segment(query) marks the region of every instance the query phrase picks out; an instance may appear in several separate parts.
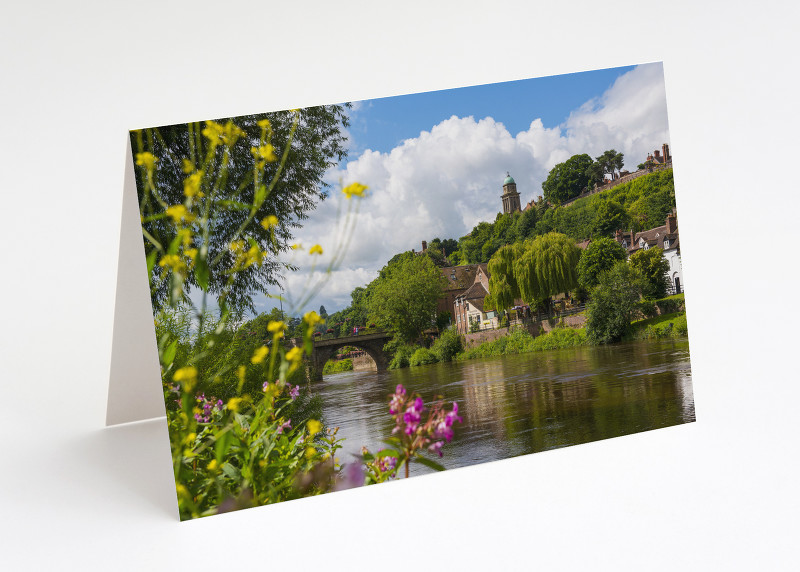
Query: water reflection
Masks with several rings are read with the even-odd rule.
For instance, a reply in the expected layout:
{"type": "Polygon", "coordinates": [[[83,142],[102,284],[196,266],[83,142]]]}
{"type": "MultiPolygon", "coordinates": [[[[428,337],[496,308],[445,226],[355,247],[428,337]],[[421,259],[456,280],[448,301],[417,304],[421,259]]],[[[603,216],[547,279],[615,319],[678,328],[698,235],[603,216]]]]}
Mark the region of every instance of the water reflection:
{"type": "MultiPolygon", "coordinates": [[[[577,348],[448,364],[437,364],[388,372],[351,372],[329,376],[312,387],[324,397],[326,421],[332,426],[340,426],[339,435],[346,438],[342,458],[359,453],[363,444],[374,451],[382,447],[381,439],[389,436],[393,425],[387,411],[388,397],[398,383],[420,393],[426,401],[441,395],[446,401],[457,401],[464,421],[451,444],[445,448],[444,466],[453,468],[695,421],[695,416],[687,340],[638,342],[602,347],[577,348]]],[[[423,473],[429,470],[412,465],[412,473],[423,473]]]]}

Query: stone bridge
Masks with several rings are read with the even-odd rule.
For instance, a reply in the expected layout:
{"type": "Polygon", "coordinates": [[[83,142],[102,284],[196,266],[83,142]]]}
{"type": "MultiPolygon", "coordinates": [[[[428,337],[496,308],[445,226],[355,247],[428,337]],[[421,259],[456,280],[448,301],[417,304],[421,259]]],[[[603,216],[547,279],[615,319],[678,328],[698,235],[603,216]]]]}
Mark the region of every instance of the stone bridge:
{"type": "Polygon", "coordinates": [[[388,356],[383,352],[383,347],[393,336],[387,332],[375,332],[353,336],[314,340],[314,348],[309,360],[309,377],[311,381],[321,380],[325,363],[330,359],[335,356],[338,350],[346,346],[352,346],[363,350],[372,358],[376,365],[378,372],[387,371],[389,363],[388,356]]]}

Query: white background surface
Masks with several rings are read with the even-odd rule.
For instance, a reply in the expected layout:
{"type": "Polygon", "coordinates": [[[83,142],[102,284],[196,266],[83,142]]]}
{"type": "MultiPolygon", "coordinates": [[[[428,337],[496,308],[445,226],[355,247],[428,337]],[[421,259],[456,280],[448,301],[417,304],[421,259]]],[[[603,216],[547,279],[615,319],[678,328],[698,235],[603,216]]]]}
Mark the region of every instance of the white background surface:
{"type": "Polygon", "coordinates": [[[4,434],[0,454],[0,553],[7,570],[309,569],[598,570],[794,570],[798,507],[797,238],[798,145],[796,4],[771,2],[576,2],[560,7],[498,2],[372,2],[147,2],[21,3],[4,7],[0,19],[0,172],[3,318],[0,322],[0,371],[4,434]],[[126,132],[130,128],[547,75],[664,60],[687,292],[697,423],[414,479],[183,523],[178,523],[165,424],[158,422],[104,429],[126,132]]]}

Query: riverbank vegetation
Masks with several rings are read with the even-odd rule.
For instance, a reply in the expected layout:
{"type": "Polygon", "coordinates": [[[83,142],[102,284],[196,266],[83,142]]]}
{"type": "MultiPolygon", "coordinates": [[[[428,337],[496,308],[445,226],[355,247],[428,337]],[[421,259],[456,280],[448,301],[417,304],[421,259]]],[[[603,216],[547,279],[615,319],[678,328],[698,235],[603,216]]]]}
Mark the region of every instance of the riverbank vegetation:
{"type": "Polygon", "coordinates": [[[323,374],[330,374],[339,373],[347,371],[352,371],[354,368],[353,364],[352,359],[347,358],[340,360],[328,360],[325,364],[323,368],[323,374]]]}
{"type": "MultiPolygon", "coordinates": [[[[452,438],[454,423],[460,422],[456,405],[447,413],[441,399],[428,404],[399,386],[388,412],[407,437],[391,437],[398,445],[341,466],[335,456],[342,440],[336,428],[326,428],[322,420],[320,399],[300,390],[305,357],[313,350],[313,338],[326,321],[314,311],[291,320],[278,308],[247,321],[243,317],[253,306],[253,296],[276,287],[280,272],[293,268],[278,261],[278,254],[289,249],[293,229],[324,196],[322,174],[344,156],[342,128],[347,118],[339,106],[255,116],[132,132],[137,185],[180,519],[188,519],[393,479],[400,468],[414,461],[439,470],[443,467],[421,455],[423,451],[441,456],[443,444],[452,438]],[[219,311],[208,310],[213,299],[219,311]],[[298,343],[287,341],[294,334],[298,343]]],[[[346,202],[343,243],[332,246],[338,260],[353,232],[353,207],[368,188],[353,182],[341,189],[346,202]]],[[[299,304],[305,304],[331,274],[333,262],[300,293],[299,304]]],[[[322,245],[314,245],[302,254],[313,257],[323,253],[322,245]]]]}

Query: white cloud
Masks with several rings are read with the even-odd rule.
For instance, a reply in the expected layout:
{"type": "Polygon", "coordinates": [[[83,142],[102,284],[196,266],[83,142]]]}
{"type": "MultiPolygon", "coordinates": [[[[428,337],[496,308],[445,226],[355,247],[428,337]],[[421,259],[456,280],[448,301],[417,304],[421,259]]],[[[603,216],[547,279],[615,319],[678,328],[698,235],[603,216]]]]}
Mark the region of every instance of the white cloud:
{"type": "MultiPolygon", "coordinates": [[[[512,136],[503,125],[492,118],[452,117],[385,153],[367,150],[340,170],[330,173],[328,179],[346,184],[357,181],[370,186],[370,196],[362,201],[352,241],[339,271],[335,272],[324,292],[305,309],[317,308],[321,302],[330,311],[348,305],[351,288],[368,283],[395,253],[421,247],[421,241],[435,238],[460,238],[481,221],[492,221],[501,209],[502,182],[508,170],[515,179],[523,204],[541,195],[541,182],[554,165],[578,153],[587,153],[594,157],[610,147],[625,153],[627,168],[633,170],[652,150],[669,141],[662,64],[649,64],[638,67],[621,77],[602,96],[588,102],[573,112],[560,127],[546,129],[538,118],[532,117],[529,129],[512,136]]],[[[327,265],[342,234],[342,225],[334,224],[340,193],[335,188],[332,197],[319,206],[296,235],[306,248],[320,243],[326,250],[319,263],[327,265]]],[[[294,260],[305,270],[309,269],[311,257],[304,253],[294,260]]],[[[305,278],[292,277],[287,285],[294,290],[305,278]]]]}

